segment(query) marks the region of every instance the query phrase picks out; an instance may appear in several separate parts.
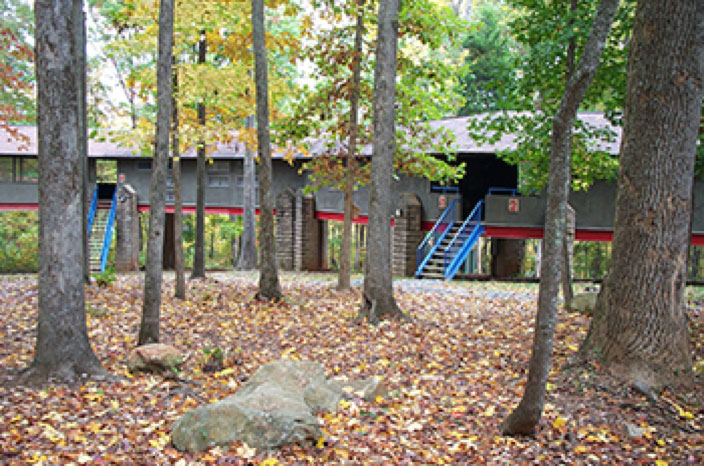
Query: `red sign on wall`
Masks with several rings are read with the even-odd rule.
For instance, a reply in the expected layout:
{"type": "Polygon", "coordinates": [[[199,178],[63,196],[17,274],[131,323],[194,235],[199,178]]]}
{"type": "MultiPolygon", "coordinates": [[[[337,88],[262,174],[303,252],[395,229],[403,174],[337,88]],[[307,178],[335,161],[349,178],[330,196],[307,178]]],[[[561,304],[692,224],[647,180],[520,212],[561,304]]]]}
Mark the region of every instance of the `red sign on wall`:
{"type": "Polygon", "coordinates": [[[518,198],[510,198],[508,201],[508,211],[512,213],[518,213],[520,209],[520,203],[518,198]]]}

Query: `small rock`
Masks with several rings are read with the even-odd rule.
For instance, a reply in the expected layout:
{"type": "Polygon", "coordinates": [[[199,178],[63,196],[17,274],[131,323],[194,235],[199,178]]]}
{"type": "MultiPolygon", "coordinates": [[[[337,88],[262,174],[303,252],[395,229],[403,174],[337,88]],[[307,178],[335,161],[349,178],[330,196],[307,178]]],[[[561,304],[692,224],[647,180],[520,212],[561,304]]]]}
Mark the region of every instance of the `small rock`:
{"type": "Polygon", "coordinates": [[[572,301],[568,310],[574,312],[578,312],[584,315],[591,316],[593,312],[596,307],[598,292],[592,291],[578,294],[573,297],[572,301]]]}
{"type": "Polygon", "coordinates": [[[633,439],[638,438],[642,438],[645,432],[645,428],[637,426],[633,424],[626,422],[624,425],[626,433],[628,437],[633,439]]]}
{"type": "Polygon", "coordinates": [[[135,347],[129,354],[127,358],[127,367],[130,372],[152,372],[159,373],[177,370],[183,362],[183,358],[180,352],[174,347],[170,345],[159,343],[155,343],[135,347]]]}

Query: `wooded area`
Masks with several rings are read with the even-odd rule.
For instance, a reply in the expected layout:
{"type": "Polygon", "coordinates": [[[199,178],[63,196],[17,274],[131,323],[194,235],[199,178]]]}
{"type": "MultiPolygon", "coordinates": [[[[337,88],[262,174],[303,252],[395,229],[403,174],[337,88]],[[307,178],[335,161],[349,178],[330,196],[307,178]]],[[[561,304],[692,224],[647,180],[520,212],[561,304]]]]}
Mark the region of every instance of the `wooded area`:
{"type": "MultiPolygon", "coordinates": [[[[0,278],[3,337],[0,422],[10,426],[0,437],[0,458],[13,462],[118,462],[146,458],[162,463],[214,462],[315,462],[470,463],[475,461],[696,463],[704,461],[704,339],[704,299],[699,288],[687,290],[688,266],[699,267],[699,250],[691,248],[696,177],[704,173],[702,98],[704,78],[704,3],[700,0],[560,0],[549,5],[526,0],[405,2],[360,0],[342,5],[331,0],[215,2],[37,0],[32,13],[20,0],[2,0],[6,11],[15,13],[0,23],[0,38],[9,60],[0,69],[0,124],[12,138],[22,138],[16,124],[36,122],[38,180],[37,277],[0,278]],[[513,133],[516,145],[495,154],[519,169],[519,190],[547,192],[538,287],[501,289],[492,284],[455,285],[429,280],[392,280],[393,230],[406,219],[393,202],[400,174],[428,179],[449,190],[468,175],[449,149],[455,135],[430,121],[471,113],[467,128],[477,141],[495,141],[513,133]],[[88,159],[89,128],[119,122],[129,127],[109,134],[152,158],[145,274],[90,274],[88,159]],[[296,153],[307,157],[298,174],[307,177],[306,191],[331,187],[345,193],[337,286],[302,273],[281,280],[272,162],[275,153],[291,164],[296,153]],[[617,193],[610,265],[598,291],[586,289],[572,298],[569,212],[569,191],[616,179],[617,193]],[[205,186],[218,180],[206,174],[212,147],[232,142],[247,147],[242,180],[244,222],[217,220],[230,239],[229,266],[246,272],[206,275],[205,186]],[[180,167],[181,153],[197,152],[196,200],[190,280],[185,282],[180,167]],[[90,38],[99,38],[101,59],[113,66],[127,101],[118,109],[99,80],[101,65],[90,61],[90,38]],[[603,148],[613,134],[577,119],[579,110],[599,111],[623,131],[618,155],[603,148]],[[367,232],[352,239],[353,193],[369,183],[367,232]],[[165,243],[167,188],[174,190],[175,239],[165,243]],[[259,374],[277,360],[293,372],[291,383],[259,374]],[[363,276],[352,277],[352,245],[365,252],[363,276]],[[322,381],[305,365],[305,380],[292,361],[312,361],[321,365],[322,381]],[[164,275],[164,252],[176,256],[176,279],[164,275]],[[322,154],[309,156],[311,141],[327,140],[322,154]],[[240,409],[250,421],[234,423],[240,409]]],[[[303,192],[298,194],[292,215],[302,215],[303,192]]],[[[439,217],[425,241],[444,228],[439,217]]],[[[600,269],[601,248],[591,262],[600,269]]]]}

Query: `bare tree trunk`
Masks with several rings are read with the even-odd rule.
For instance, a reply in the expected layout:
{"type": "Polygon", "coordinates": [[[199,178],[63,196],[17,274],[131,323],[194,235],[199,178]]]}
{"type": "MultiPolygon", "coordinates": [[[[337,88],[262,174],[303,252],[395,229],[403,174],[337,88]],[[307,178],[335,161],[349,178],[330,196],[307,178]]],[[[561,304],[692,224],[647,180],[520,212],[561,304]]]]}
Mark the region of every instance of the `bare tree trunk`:
{"type": "Polygon", "coordinates": [[[690,280],[697,280],[698,278],[699,270],[701,262],[701,248],[693,246],[692,249],[691,261],[690,274],[690,280]]]}
{"type": "MultiPolygon", "coordinates": [[[[237,265],[237,269],[242,270],[252,270],[256,268],[257,264],[256,240],[255,204],[256,198],[256,187],[255,182],[256,172],[255,167],[254,154],[251,148],[247,145],[243,165],[243,229],[241,239],[241,245],[239,259],[237,265]]],[[[254,116],[247,116],[245,124],[247,128],[254,128],[254,116]]]]}
{"type": "Polygon", "coordinates": [[[352,228],[353,200],[358,130],[358,118],[361,71],[362,40],[364,25],[364,6],[365,0],[357,0],[357,21],[355,29],[352,87],[350,95],[350,129],[348,149],[346,156],[345,189],[344,194],[344,216],[342,241],[340,249],[340,265],[337,288],[339,290],[348,290],[351,285],[351,268],[350,259],[352,228]]]}
{"type": "MultiPolygon", "coordinates": [[[[205,196],[206,174],[205,145],[205,141],[202,140],[198,145],[196,175],[197,180],[196,197],[196,217],[193,268],[192,269],[191,278],[205,278],[205,196]]],[[[204,64],[206,57],[206,44],[205,31],[201,31],[201,35],[199,43],[199,49],[198,64],[204,64]]],[[[205,105],[201,103],[197,106],[198,122],[203,130],[206,122],[205,113],[205,105]]]]}
{"type": "MultiPolygon", "coordinates": [[[[92,191],[88,163],[87,110],[87,86],[86,71],[87,67],[86,56],[86,40],[85,17],[82,1],[73,1],[73,19],[75,52],[76,65],[75,63],[76,80],[78,84],[78,104],[79,124],[78,133],[79,139],[78,146],[82,160],[83,168],[83,188],[82,192],[83,216],[86,220],[89,214],[92,191]]],[[[83,270],[85,284],[90,284],[90,265],[89,232],[84,229],[83,236],[84,259],[83,270]]]]}
{"type": "Polygon", "coordinates": [[[565,224],[565,230],[563,234],[563,245],[562,249],[563,259],[563,263],[561,279],[561,284],[563,293],[564,307],[570,309],[573,298],[572,274],[573,270],[574,244],[575,238],[576,218],[574,210],[568,203],[566,207],[565,224]]]}
{"type": "Polygon", "coordinates": [[[252,0],[252,19],[253,45],[255,60],[256,105],[258,152],[260,165],[259,176],[260,202],[260,273],[258,299],[281,299],[282,295],[279,281],[274,230],[274,198],[272,186],[272,172],[270,150],[270,141],[268,113],[268,84],[264,18],[264,0],[252,0]]]}
{"type": "Polygon", "coordinates": [[[596,243],[596,246],[593,260],[591,265],[592,273],[592,281],[594,281],[601,278],[601,266],[602,252],[602,248],[600,243],[596,243]]]}
{"type": "Polygon", "coordinates": [[[107,374],[93,352],[88,339],[85,313],[83,240],[86,225],[83,206],[84,160],[81,155],[81,108],[78,103],[79,89],[75,66],[76,48],[83,47],[74,38],[73,20],[76,9],[82,11],[82,0],[38,0],[35,4],[36,71],[38,99],[39,229],[39,310],[34,360],[23,376],[23,381],[31,383],[57,378],[63,381],[75,381],[85,374],[92,376],[107,374]]]}
{"type": "MultiPolygon", "coordinates": [[[[172,148],[172,168],[174,199],[174,253],[175,283],[175,292],[174,296],[179,299],[185,299],[186,292],[184,262],[183,237],[182,239],[183,227],[183,218],[181,178],[180,148],[178,106],[175,96],[172,100],[173,109],[172,148]]],[[[174,94],[178,89],[178,70],[175,69],[173,75],[173,88],[174,94]]]]}
{"type": "Polygon", "coordinates": [[[640,382],[651,386],[670,381],[675,373],[691,371],[691,358],[684,300],[686,261],[690,232],[695,157],[702,103],[702,82],[704,78],[704,3],[700,0],[642,0],[638,3],[630,47],[623,136],[621,149],[611,268],[603,284],[588,334],[580,353],[586,357],[595,356],[627,381],[640,382]]]}
{"type": "Polygon", "coordinates": [[[156,144],[152,172],[150,196],[150,213],[144,291],[144,298],[138,345],[159,342],[159,333],[161,294],[163,271],[163,252],[166,176],[169,150],[169,132],[172,113],[172,64],[173,28],[173,0],[160,0],[159,30],[157,74],[157,105],[156,144]]]}
{"type": "Polygon", "coordinates": [[[501,433],[511,435],[518,434],[527,435],[532,434],[541,417],[545,400],[545,388],[550,369],[551,355],[556,319],[556,314],[560,279],[563,265],[561,255],[570,182],[571,140],[574,120],[580,104],[597,70],[609,31],[619,5],[619,0],[601,0],[586,44],[576,71],[568,82],[561,102],[553,121],[549,183],[545,225],[544,254],[541,267],[541,279],[539,289],[539,298],[528,378],[522,400],[517,407],[501,425],[501,433]]]}
{"type": "Polygon", "coordinates": [[[359,224],[355,224],[355,245],[354,264],[353,266],[354,270],[359,270],[360,266],[361,252],[361,245],[363,240],[363,236],[362,229],[363,225],[359,224]]]}
{"type": "Polygon", "coordinates": [[[378,31],[374,85],[373,114],[373,149],[369,203],[369,229],[362,304],[359,312],[358,319],[364,318],[372,324],[377,324],[387,316],[400,316],[407,317],[398,306],[393,296],[391,264],[391,231],[390,222],[392,213],[391,186],[396,145],[395,136],[395,93],[398,29],[399,0],[387,0],[379,3],[378,24],[378,31]]]}

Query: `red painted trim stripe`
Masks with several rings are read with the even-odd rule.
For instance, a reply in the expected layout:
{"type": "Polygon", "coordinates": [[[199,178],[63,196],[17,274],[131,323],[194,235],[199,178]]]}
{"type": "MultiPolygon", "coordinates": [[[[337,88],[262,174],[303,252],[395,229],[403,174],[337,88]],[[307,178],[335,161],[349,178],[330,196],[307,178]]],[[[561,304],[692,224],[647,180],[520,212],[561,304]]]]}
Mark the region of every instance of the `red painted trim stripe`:
{"type": "MultiPolygon", "coordinates": [[[[489,237],[520,239],[542,239],[544,229],[536,227],[520,227],[486,226],[484,236],[489,237]]],[[[578,230],[576,232],[576,241],[612,242],[613,232],[604,230],[578,230]]],[[[29,211],[38,210],[38,203],[0,203],[0,211],[29,211]]],[[[243,209],[238,207],[206,207],[206,213],[211,214],[243,215],[243,209]]],[[[320,220],[343,221],[345,216],[341,213],[321,212],[316,212],[315,218],[320,220]]],[[[704,246],[704,233],[692,234],[691,243],[695,246],[704,246]]],[[[435,222],[423,221],[421,227],[423,231],[430,231],[435,222]]],[[[368,224],[368,216],[361,215],[352,223],[368,224]]],[[[195,213],[195,206],[184,206],[183,213],[195,213]]],[[[149,212],[149,205],[138,205],[138,211],[143,212],[149,212]]],[[[171,206],[166,206],[166,212],[173,213],[175,209],[171,206]]],[[[256,209],[256,216],[261,212],[256,209]]]]}
{"type": "Polygon", "coordinates": [[[38,204],[34,203],[0,203],[0,211],[25,211],[38,210],[38,204]]]}
{"type": "Polygon", "coordinates": [[[542,239],[543,235],[543,229],[534,227],[521,227],[489,226],[485,226],[485,231],[484,236],[488,237],[492,237],[514,239],[526,239],[530,238],[535,239],[542,239]]]}
{"type": "Polygon", "coordinates": [[[704,246],[704,234],[694,234],[692,235],[692,239],[691,241],[694,246],[704,246]]]}
{"type": "MultiPolygon", "coordinates": [[[[324,212],[315,212],[315,218],[319,220],[334,221],[344,222],[344,213],[324,212]]],[[[357,218],[352,220],[353,223],[362,224],[368,224],[368,216],[363,215],[359,215],[357,218]]]]}
{"type": "MultiPolygon", "coordinates": [[[[207,215],[208,214],[242,215],[243,215],[243,208],[235,207],[230,208],[226,207],[206,207],[205,211],[207,215]]],[[[192,214],[196,212],[195,206],[184,206],[182,209],[183,213],[188,214],[192,214]]],[[[150,205],[139,205],[137,209],[141,212],[150,212],[150,205]]],[[[166,206],[164,210],[168,213],[174,213],[174,206],[166,206]]],[[[260,215],[260,210],[255,208],[255,215],[260,215]]],[[[276,211],[273,212],[276,214],[276,211]]]]}

